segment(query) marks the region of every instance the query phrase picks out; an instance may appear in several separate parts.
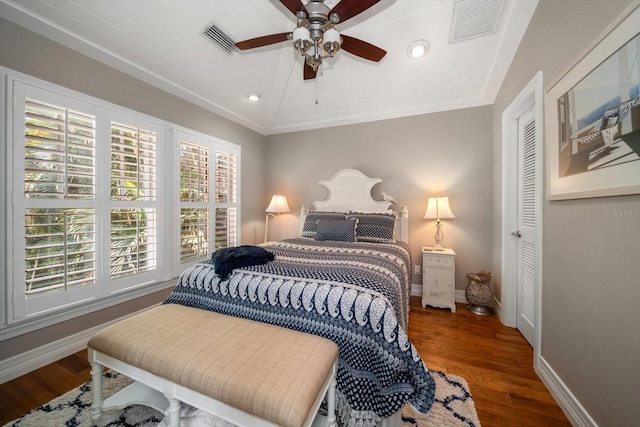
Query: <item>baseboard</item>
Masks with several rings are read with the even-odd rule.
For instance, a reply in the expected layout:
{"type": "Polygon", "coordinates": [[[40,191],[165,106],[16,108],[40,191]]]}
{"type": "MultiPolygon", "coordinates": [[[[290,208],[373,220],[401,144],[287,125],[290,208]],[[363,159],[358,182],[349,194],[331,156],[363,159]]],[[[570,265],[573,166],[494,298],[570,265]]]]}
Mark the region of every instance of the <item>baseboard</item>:
{"type": "Polygon", "coordinates": [[[75,353],[86,348],[88,340],[100,330],[114,323],[149,309],[157,305],[155,305],[121,317],[108,322],[42,346],[4,360],[0,361],[0,384],[4,383],[75,353]]]}
{"type": "MultiPolygon", "coordinates": [[[[455,302],[463,303],[468,304],[468,300],[466,298],[466,291],[464,290],[460,290],[456,289],[455,294],[455,302]]],[[[413,283],[411,285],[410,295],[413,296],[422,296],[422,285],[413,283]]]]}
{"type": "Polygon", "coordinates": [[[540,357],[538,361],[538,368],[536,372],[541,379],[573,426],[578,427],[598,427],[598,425],[576,398],[543,357],[540,357]]]}
{"type": "Polygon", "coordinates": [[[466,290],[460,290],[456,289],[455,294],[455,301],[459,303],[469,304],[467,303],[469,303],[466,297],[466,290]]]}
{"type": "Polygon", "coordinates": [[[502,315],[502,307],[501,302],[496,299],[495,295],[494,294],[492,308],[497,317],[500,319],[504,325],[504,321],[502,315]]]}
{"type": "Polygon", "coordinates": [[[410,295],[413,296],[422,296],[422,285],[420,284],[411,283],[410,295]]]}

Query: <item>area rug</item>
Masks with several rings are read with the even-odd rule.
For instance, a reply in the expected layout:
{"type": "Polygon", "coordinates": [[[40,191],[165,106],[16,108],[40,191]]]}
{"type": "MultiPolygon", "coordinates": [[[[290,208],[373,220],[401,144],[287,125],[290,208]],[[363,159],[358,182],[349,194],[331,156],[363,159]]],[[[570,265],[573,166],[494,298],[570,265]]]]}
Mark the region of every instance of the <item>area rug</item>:
{"type": "MultiPolygon", "coordinates": [[[[436,398],[431,411],[426,415],[413,411],[409,405],[405,405],[402,410],[402,427],[480,427],[473,400],[466,381],[460,377],[435,371],[431,371],[436,383],[436,398]]],[[[90,381],[68,392],[46,404],[31,411],[15,421],[8,423],[3,427],[91,427],[90,409],[92,398],[90,381]]],[[[164,414],[153,409],[139,405],[134,405],[121,410],[117,409],[104,412],[99,427],[155,427],[163,420],[164,414]]],[[[128,385],[132,381],[127,377],[117,373],[105,372],[103,382],[103,397],[107,397],[128,385]]],[[[213,427],[217,427],[214,422],[213,427]]]]}

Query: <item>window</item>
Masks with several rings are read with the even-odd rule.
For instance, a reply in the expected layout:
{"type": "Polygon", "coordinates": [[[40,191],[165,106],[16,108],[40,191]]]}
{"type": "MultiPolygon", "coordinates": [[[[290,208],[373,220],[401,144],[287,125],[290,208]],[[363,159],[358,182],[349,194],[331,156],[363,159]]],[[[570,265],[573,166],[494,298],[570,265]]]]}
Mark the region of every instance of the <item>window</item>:
{"type": "Polygon", "coordinates": [[[35,79],[9,75],[7,96],[15,101],[7,116],[6,128],[10,131],[6,152],[12,161],[7,177],[8,236],[6,241],[9,259],[7,321],[12,324],[38,317],[41,327],[43,315],[56,314],[56,321],[71,318],[88,304],[96,310],[121,301],[171,286],[186,264],[207,258],[215,248],[239,244],[239,168],[240,150],[238,146],[166,123],[35,79]],[[177,136],[172,146],[169,135],[177,136]],[[171,185],[174,176],[180,185],[171,185]],[[179,203],[164,203],[173,199],[179,203]]]}
{"type": "Polygon", "coordinates": [[[237,227],[238,213],[237,206],[238,164],[238,153],[237,149],[212,139],[186,132],[177,132],[179,151],[180,186],[179,191],[180,221],[180,262],[184,263],[208,257],[212,251],[221,247],[238,245],[237,227]],[[210,196],[212,186],[214,191],[214,198],[210,196]],[[212,175],[216,179],[211,183],[212,175]]]}
{"type": "Polygon", "coordinates": [[[24,189],[23,193],[24,245],[23,254],[25,263],[23,281],[25,295],[30,296],[93,285],[96,279],[96,221],[94,202],[96,198],[96,120],[93,114],[28,98],[24,101],[24,189]]]}
{"type": "Polygon", "coordinates": [[[210,210],[209,205],[210,199],[209,195],[210,157],[210,150],[205,140],[195,144],[184,139],[195,139],[182,133],[183,138],[180,142],[180,190],[179,194],[180,204],[180,236],[181,262],[199,259],[207,256],[209,252],[210,231],[209,214],[210,210]]]}
{"type": "Polygon", "coordinates": [[[237,217],[237,155],[230,152],[218,150],[216,154],[215,177],[215,189],[217,206],[216,213],[216,226],[215,245],[216,249],[223,247],[232,246],[236,245],[237,217]]]}
{"type": "Polygon", "coordinates": [[[157,136],[155,132],[124,123],[111,121],[110,170],[110,197],[111,201],[110,218],[110,272],[112,280],[158,269],[157,230],[158,197],[157,192],[157,136]]]}

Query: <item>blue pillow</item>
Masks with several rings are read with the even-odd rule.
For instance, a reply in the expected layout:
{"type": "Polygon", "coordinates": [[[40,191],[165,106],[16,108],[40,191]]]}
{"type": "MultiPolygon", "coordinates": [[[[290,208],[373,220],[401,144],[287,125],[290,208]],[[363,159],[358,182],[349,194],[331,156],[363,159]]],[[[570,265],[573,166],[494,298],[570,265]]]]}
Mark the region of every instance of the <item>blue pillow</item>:
{"type": "Polygon", "coordinates": [[[317,221],[317,231],[314,239],[318,241],[337,241],[356,242],[356,232],[358,221],[355,217],[351,219],[342,221],[320,220],[317,221]]]}
{"type": "Polygon", "coordinates": [[[358,242],[393,243],[395,243],[394,235],[396,219],[395,212],[390,214],[386,213],[363,213],[351,212],[346,216],[347,220],[354,218],[358,219],[357,235],[356,236],[358,242]]]}
{"type": "Polygon", "coordinates": [[[308,212],[301,233],[301,237],[315,237],[317,228],[317,221],[320,220],[343,221],[346,219],[346,213],[338,212],[329,212],[315,211],[313,212],[308,212]]]}

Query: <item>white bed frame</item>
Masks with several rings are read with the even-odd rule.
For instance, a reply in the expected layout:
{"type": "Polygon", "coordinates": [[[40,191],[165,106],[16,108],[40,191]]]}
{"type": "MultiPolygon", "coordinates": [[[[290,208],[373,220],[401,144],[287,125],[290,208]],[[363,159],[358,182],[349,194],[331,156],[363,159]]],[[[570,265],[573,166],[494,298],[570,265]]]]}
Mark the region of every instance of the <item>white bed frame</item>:
{"type": "MultiPolygon", "coordinates": [[[[379,178],[370,178],[360,171],[355,169],[343,169],[335,174],[330,180],[318,182],[329,190],[329,195],[326,200],[313,202],[316,211],[345,212],[351,211],[365,213],[391,213],[395,211],[390,208],[393,203],[386,201],[375,201],[371,195],[371,188],[383,180],[379,178]]],[[[403,205],[400,209],[396,223],[395,235],[397,239],[409,244],[409,216],[407,206],[403,205]]],[[[301,211],[300,222],[300,231],[302,231],[308,210],[303,204],[301,211]]]]}

